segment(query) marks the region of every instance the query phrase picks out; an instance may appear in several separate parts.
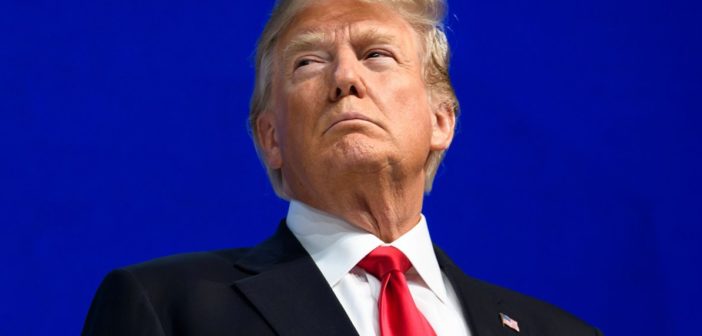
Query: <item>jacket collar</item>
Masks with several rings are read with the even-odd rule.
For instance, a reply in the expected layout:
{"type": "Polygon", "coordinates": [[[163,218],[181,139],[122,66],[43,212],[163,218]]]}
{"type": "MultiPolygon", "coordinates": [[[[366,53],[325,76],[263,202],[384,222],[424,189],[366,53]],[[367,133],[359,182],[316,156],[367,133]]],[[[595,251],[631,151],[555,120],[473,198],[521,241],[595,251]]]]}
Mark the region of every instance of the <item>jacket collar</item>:
{"type": "Polygon", "coordinates": [[[464,316],[466,317],[472,336],[528,336],[530,327],[526,324],[526,320],[519,319],[517,315],[509,308],[509,304],[502,299],[496,292],[493,286],[466,275],[441,249],[435,246],[434,248],[437,259],[442,270],[450,280],[460,300],[464,316]],[[500,312],[518,320],[519,320],[520,333],[502,325],[500,312]]]}
{"type": "MultiPolygon", "coordinates": [[[[252,276],[235,281],[232,286],[246,296],[279,335],[357,335],[355,328],[334,293],[310,256],[282,221],[274,235],[254,248],[246,255],[235,263],[236,267],[252,276]]],[[[460,300],[464,315],[467,319],[472,336],[529,336],[529,327],[510,310],[509,305],[500,298],[492,286],[464,274],[442,250],[435,246],[434,249],[439,265],[451,282],[460,300]],[[499,313],[504,313],[519,320],[521,332],[517,333],[502,325],[499,313]]]]}
{"type": "Polygon", "coordinates": [[[234,265],[238,268],[252,275],[236,281],[232,285],[249,300],[279,335],[357,335],[355,328],[323,276],[311,258],[282,221],[274,235],[253,249],[234,265]]]}

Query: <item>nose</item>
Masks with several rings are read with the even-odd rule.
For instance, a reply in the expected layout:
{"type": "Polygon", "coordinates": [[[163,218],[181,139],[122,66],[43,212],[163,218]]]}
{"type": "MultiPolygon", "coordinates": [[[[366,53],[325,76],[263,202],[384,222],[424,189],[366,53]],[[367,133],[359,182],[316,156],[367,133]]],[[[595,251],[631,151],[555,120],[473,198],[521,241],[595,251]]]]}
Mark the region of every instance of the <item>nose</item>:
{"type": "Polygon", "coordinates": [[[361,63],[357,58],[354,52],[350,51],[344,53],[340,53],[337,58],[335,67],[332,74],[332,83],[329,97],[331,101],[337,101],[347,96],[353,95],[359,98],[363,98],[366,93],[366,87],[361,74],[361,63]]]}

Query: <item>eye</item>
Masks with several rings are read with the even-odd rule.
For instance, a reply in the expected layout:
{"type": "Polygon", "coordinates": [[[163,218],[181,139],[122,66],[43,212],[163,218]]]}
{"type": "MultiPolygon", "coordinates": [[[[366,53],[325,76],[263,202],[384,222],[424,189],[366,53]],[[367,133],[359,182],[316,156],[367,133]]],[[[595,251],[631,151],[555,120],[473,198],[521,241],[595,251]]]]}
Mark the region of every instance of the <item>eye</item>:
{"type": "Polygon", "coordinates": [[[316,69],[318,65],[325,63],[325,59],[324,56],[314,55],[304,55],[294,60],[293,67],[293,71],[305,69],[309,68],[316,69]]]}
{"type": "Polygon", "coordinates": [[[296,62],[294,67],[295,69],[306,66],[312,63],[312,60],[308,59],[302,59],[296,62]]]}
{"type": "Polygon", "coordinates": [[[376,50],[372,50],[366,54],[366,58],[375,58],[386,57],[390,57],[390,56],[387,52],[376,50]]]}

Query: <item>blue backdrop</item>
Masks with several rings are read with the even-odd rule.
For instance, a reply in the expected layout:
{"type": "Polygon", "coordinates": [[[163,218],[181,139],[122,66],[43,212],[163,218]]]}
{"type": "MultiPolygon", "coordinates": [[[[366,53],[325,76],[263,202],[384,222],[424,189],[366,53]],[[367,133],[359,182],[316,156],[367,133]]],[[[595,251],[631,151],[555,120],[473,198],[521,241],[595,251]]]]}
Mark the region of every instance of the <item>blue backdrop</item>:
{"type": "MultiPolygon", "coordinates": [[[[650,0],[530,1],[503,0],[451,2],[447,31],[454,50],[452,74],[463,111],[456,138],[424,207],[434,239],[470,274],[555,303],[600,327],[608,335],[699,335],[702,293],[702,198],[701,101],[700,2],[650,0]]],[[[169,254],[255,244],[271,233],[285,213],[286,203],[276,199],[256,157],[245,127],[253,78],[252,51],[273,2],[203,1],[0,1],[0,282],[0,335],[76,335],[80,330],[93,294],[105,273],[114,268],[169,254]]]]}

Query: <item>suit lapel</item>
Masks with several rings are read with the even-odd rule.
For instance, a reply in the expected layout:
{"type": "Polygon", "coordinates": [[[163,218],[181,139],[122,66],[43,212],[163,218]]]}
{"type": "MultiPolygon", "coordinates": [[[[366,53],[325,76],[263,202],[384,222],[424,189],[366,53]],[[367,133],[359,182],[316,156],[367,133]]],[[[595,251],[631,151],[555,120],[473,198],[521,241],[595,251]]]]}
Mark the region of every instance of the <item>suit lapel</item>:
{"type": "Polygon", "coordinates": [[[518,333],[509,328],[503,326],[499,314],[504,313],[509,316],[514,317],[499,297],[494,292],[494,291],[483,283],[464,274],[442,250],[435,246],[435,253],[440,266],[443,271],[449,279],[457,295],[459,296],[463,312],[471,330],[471,336],[528,336],[530,332],[520,323],[521,331],[518,333]]]}
{"type": "Polygon", "coordinates": [[[283,220],[275,235],[255,248],[234,266],[252,274],[252,276],[236,281],[233,286],[246,296],[279,335],[357,335],[355,328],[330,287],[312,259],[289,230],[283,220]]]}

